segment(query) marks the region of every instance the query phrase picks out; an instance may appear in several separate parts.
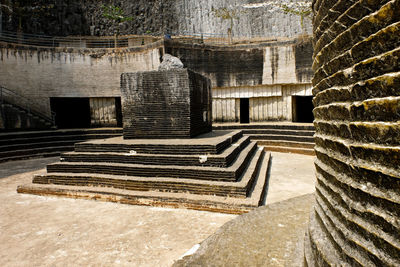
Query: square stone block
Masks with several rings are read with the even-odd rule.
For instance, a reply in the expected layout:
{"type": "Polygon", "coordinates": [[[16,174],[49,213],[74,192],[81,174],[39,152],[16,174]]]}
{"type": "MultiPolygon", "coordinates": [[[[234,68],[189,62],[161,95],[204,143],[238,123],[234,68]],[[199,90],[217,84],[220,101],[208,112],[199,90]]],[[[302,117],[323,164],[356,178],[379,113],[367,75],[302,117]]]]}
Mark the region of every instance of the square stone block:
{"type": "Polygon", "coordinates": [[[199,74],[187,69],[171,69],[173,70],[130,73],[123,73],[121,76],[121,95],[123,119],[123,135],[125,139],[144,138],[190,138],[212,130],[212,112],[211,83],[209,79],[199,74]]]}

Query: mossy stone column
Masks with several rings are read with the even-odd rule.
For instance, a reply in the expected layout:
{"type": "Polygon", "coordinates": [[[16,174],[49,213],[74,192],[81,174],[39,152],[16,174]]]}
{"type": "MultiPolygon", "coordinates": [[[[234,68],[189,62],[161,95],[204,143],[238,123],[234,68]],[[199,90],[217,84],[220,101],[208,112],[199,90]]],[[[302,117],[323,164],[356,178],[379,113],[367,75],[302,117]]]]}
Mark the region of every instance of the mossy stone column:
{"type": "Polygon", "coordinates": [[[313,0],[314,19],[314,56],[313,69],[315,73],[313,80],[314,109],[316,133],[316,204],[313,210],[305,242],[305,264],[309,266],[400,266],[400,0],[313,0]]]}

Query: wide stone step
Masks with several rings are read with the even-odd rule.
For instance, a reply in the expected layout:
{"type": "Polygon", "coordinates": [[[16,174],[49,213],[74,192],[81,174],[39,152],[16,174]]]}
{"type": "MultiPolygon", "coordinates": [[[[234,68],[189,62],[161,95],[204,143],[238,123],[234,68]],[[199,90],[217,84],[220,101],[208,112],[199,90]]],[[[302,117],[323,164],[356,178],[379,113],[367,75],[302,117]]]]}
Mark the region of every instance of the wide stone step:
{"type": "Polygon", "coordinates": [[[36,153],[29,155],[24,155],[14,156],[10,157],[0,158],[0,163],[10,161],[25,160],[35,158],[55,157],[59,157],[61,153],[62,153],[68,150],[65,148],[60,148],[62,149],[58,149],[55,151],[51,151],[40,153],[36,153]]]}
{"type": "Polygon", "coordinates": [[[149,191],[174,192],[224,196],[235,197],[246,197],[249,193],[264,155],[263,149],[261,147],[249,161],[243,174],[239,179],[239,182],[227,182],[200,180],[159,177],[136,177],[130,176],[110,175],[83,173],[50,173],[46,175],[35,176],[32,183],[49,184],[55,184],[81,186],[89,186],[100,187],[98,186],[110,187],[128,190],[149,191]]]}
{"type": "Polygon", "coordinates": [[[30,138],[50,136],[64,136],[71,135],[94,134],[117,134],[122,135],[122,128],[88,128],[84,129],[63,129],[57,130],[35,131],[26,131],[12,132],[0,133],[0,140],[5,140],[23,138],[30,138]]]}
{"type": "Polygon", "coordinates": [[[72,146],[62,146],[60,147],[48,147],[31,149],[23,150],[12,151],[4,152],[0,152],[0,162],[3,162],[13,160],[20,160],[29,158],[34,157],[46,157],[59,156],[62,152],[71,151],[75,148],[72,146]]]}
{"type": "Polygon", "coordinates": [[[245,148],[250,142],[250,138],[247,136],[242,136],[236,143],[224,150],[221,154],[215,155],[193,155],[149,154],[141,154],[110,152],[74,152],[64,153],[61,157],[61,161],[66,162],[100,162],[121,163],[134,164],[157,165],[168,165],[191,166],[200,166],[223,167],[229,167],[239,154],[241,150],[245,148]]]}
{"type": "Polygon", "coordinates": [[[27,144],[35,143],[54,142],[70,140],[74,140],[78,142],[94,139],[102,139],[115,137],[120,136],[120,134],[112,133],[104,133],[96,134],[88,133],[90,134],[68,135],[43,136],[37,137],[26,137],[22,138],[6,139],[0,140],[0,146],[1,150],[6,149],[6,147],[10,146],[10,148],[14,148],[10,145],[27,144]]]}
{"type": "Polygon", "coordinates": [[[274,124],[267,124],[269,123],[263,124],[232,124],[226,123],[228,124],[223,124],[215,125],[214,123],[213,130],[239,129],[245,130],[250,129],[261,129],[268,130],[266,129],[297,130],[315,131],[313,124],[309,123],[310,124],[278,124],[280,123],[274,124]]]}
{"type": "Polygon", "coordinates": [[[83,139],[74,139],[76,140],[63,139],[55,141],[40,142],[34,143],[30,143],[16,144],[10,145],[0,146],[1,151],[8,152],[6,151],[8,151],[12,152],[18,150],[30,149],[46,147],[57,146],[73,146],[77,143],[87,141],[87,140],[84,136],[83,139]]]}
{"type": "Polygon", "coordinates": [[[112,188],[101,187],[72,186],[48,184],[31,184],[17,187],[17,192],[48,196],[58,196],[81,199],[87,199],[137,205],[155,206],[181,208],[238,214],[244,213],[262,205],[265,194],[265,189],[270,158],[270,154],[265,155],[264,152],[260,160],[260,166],[256,174],[253,185],[246,198],[238,198],[209,195],[204,195],[185,193],[160,192],[154,191],[136,191],[112,188]]]}
{"type": "Polygon", "coordinates": [[[315,156],[315,152],[314,149],[300,148],[291,147],[279,146],[264,146],[264,149],[267,151],[272,151],[286,153],[291,153],[300,154],[304,155],[315,156]]]}
{"type": "Polygon", "coordinates": [[[125,153],[132,152],[142,154],[179,154],[183,155],[216,154],[220,153],[243,136],[242,131],[228,131],[216,131],[205,134],[189,139],[133,139],[125,140],[121,137],[112,138],[105,140],[97,140],[76,144],[75,149],[76,152],[121,152],[125,153]]]}
{"type": "Polygon", "coordinates": [[[245,168],[249,159],[253,154],[257,147],[257,143],[253,142],[243,149],[233,164],[227,168],[190,166],[160,165],[130,164],[116,163],[80,162],[63,162],[51,164],[47,166],[48,173],[60,172],[71,173],[92,173],[116,175],[138,176],[149,177],[170,177],[186,179],[197,179],[221,181],[237,181],[245,168]]]}
{"type": "Polygon", "coordinates": [[[262,140],[276,140],[289,141],[302,142],[309,143],[314,142],[314,137],[310,136],[302,136],[284,135],[264,134],[253,134],[249,135],[252,141],[255,140],[255,141],[262,140]]]}
{"type": "Polygon", "coordinates": [[[315,133],[315,131],[309,130],[298,130],[278,129],[243,129],[243,134],[249,135],[258,134],[262,134],[279,135],[283,135],[287,136],[291,135],[296,136],[313,136],[315,133]]]}
{"type": "Polygon", "coordinates": [[[315,143],[313,142],[298,142],[294,141],[276,140],[258,140],[257,143],[258,145],[263,146],[279,146],[291,148],[299,148],[314,149],[315,143]]]}

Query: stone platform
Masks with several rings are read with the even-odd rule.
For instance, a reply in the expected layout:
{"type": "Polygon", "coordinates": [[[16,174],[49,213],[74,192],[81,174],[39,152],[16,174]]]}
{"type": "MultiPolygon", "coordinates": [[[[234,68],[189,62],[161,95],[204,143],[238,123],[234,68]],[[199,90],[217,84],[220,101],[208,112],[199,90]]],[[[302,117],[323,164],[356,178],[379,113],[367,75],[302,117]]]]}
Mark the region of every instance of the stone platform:
{"type": "Polygon", "coordinates": [[[259,147],[240,131],[213,131],[190,139],[124,139],[120,137],[90,141],[76,144],[74,152],[64,153],[61,157],[61,162],[47,165],[47,174],[33,177],[33,184],[18,186],[18,193],[27,193],[41,195],[53,195],[76,198],[91,199],[129,204],[176,207],[231,213],[243,213],[263,204],[270,156],[263,148],[259,147]]]}

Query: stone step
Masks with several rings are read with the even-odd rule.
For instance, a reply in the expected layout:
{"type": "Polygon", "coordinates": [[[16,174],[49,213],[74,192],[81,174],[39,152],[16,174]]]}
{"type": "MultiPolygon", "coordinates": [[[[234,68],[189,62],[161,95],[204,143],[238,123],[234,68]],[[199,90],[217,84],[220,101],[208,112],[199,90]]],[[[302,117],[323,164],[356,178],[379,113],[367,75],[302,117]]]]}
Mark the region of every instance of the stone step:
{"type": "Polygon", "coordinates": [[[62,152],[71,151],[75,148],[72,146],[62,146],[60,147],[48,147],[32,149],[22,150],[13,151],[6,153],[4,153],[0,152],[0,162],[2,162],[14,160],[20,160],[35,157],[48,157],[59,156],[62,152]]]}
{"type": "Polygon", "coordinates": [[[282,124],[278,123],[274,124],[270,123],[262,124],[232,124],[226,123],[228,124],[218,124],[213,126],[213,130],[217,130],[236,129],[240,129],[244,130],[249,129],[278,129],[285,130],[283,129],[290,130],[303,130],[314,131],[315,129],[312,123],[298,124],[282,124]]]}
{"type": "Polygon", "coordinates": [[[299,148],[314,149],[315,143],[311,142],[298,142],[294,141],[276,140],[258,140],[257,143],[258,145],[263,146],[277,146],[299,148]]]}
{"type": "Polygon", "coordinates": [[[75,149],[76,152],[120,152],[127,153],[133,151],[140,154],[179,154],[184,155],[219,154],[233,143],[243,136],[242,131],[230,131],[225,130],[221,131],[215,131],[197,136],[189,139],[131,139],[125,140],[121,137],[112,138],[104,140],[97,140],[76,144],[75,149]]]}
{"type": "Polygon", "coordinates": [[[94,134],[90,133],[90,134],[68,135],[45,136],[37,137],[16,138],[12,139],[6,139],[0,140],[0,146],[1,150],[6,149],[5,147],[8,146],[22,144],[40,143],[47,142],[53,142],[69,140],[76,140],[76,142],[87,141],[87,140],[96,139],[102,139],[120,136],[120,134],[110,133],[106,133],[94,134]]]}
{"type": "Polygon", "coordinates": [[[71,135],[94,134],[117,134],[122,135],[122,128],[87,128],[85,129],[68,129],[50,130],[28,131],[10,132],[0,133],[0,140],[6,140],[22,138],[26,138],[26,139],[38,137],[53,136],[66,136],[71,135]]]}
{"type": "Polygon", "coordinates": [[[314,142],[314,137],[310,136],[303,136],[283,135],[263,134],[252,134],[250,135],[249,135],[252,141],[265,140],[273,140],[278,141],[276,140],[283,141],[292,141],[299,142],[310,143],[314,142]]]}
{"type": "Polygon", "coordinates": [[[314,149],[300,148],[291,147],[279,146],[264,146],[265,150],[268,151],[272,151],[286,153],[292,153],[305,155],[314,156],[316,155],[314,149]]]}
{"type": "Polygon", "coordinates": [[[16,144],[15,145],[3,146],[0,147],[2,151],[1,153],[0,151],[0,157],[9,153],[11,154],[16,152],[18,151],[29,150],[37,148],[50,147],[55,146],[59,147],[66,146],[75,146],[73,145],[77,142],[87,141],[85,140],[61,140],[63,141],[44,142],[36,143],[16,144]]]}
{"type": "Polygon", "coordinates": [[[250,138],[247,136],[242,136],[236,143],[224,150],[221,154],[215,155],[182,155],[160,154],[135,154],[129,153],[107,152],[72,152],[61,154],[61,161],[66,162],[99,162],[122,163],[134,164],[157,165],[169,165],[192,166],[229,167],[239,154],[241,150],[245,148],[250,142],[250,138]]]}
{"type": "Polygon", "coordinates": [[[243,129],[243,134],[249,135],[258,134],[262,134],[279,135],[283,135],[287,136],[291,135],[296,136],[313,136],[315,133],[315,131],[309,130],[295,130],[289,129],[291,130],[285,129],[243,129]]]}
{"type": "Polygon", "coordinates": [[[75,186],[110,187],[127,190],[168,192],[183,193],[237,197],[241,197],[245,198],[249,193],[264,155],[262,147],[255,153],[246,165],[246,168],[238,182],[226,182],[202,180],[184,179],[161,177],[143,177],[129,176],[111,175],[84,173],[50,173],[46,175],[35,176],[32,183],[47,184],[71,185],[75,186]]]}
{"type": "Polygon", "coordinates": [[[189,166],[167,165],[155,165],[135,164],[86,162],[61,162],[47,165],[47,172],[50,173],[58,172],[71,173],[91,173],[117,175],[152,177],[171,177],[183,179],[198,179],[220,181],[237,181],[243,172],[249,159],[257,148],[257,144],[253,142],[242,150],[233,164],[227,168],[209,167],[189,166]]]}
{"type": "Polygon", "coordinates": [[[99,138],[101,139],[120,136],[122,132],[122,128],[94,128],[92,129],[73,129],[57,130],[35,131],[7,132],[0,133],[0,160],[1,162],[35,157],[36,154],[38,157],[49,156],[54,156],[58,155],[62,152],[73,151],[73,145],[76,143],[99,138]],[[61,148],[65,145],[65,149],[61,148]]]}
{"type": "Polygon", "coordinates": [[[112,188],[102,187],[71,186],[47,184],[33,184],[18,186],[17,193],[25,193],[46,196],[58,196],[81,199],[87,199],[137,205],[155,206],[181,208],[218,212],[237,214],[245,213],[261,205],[265,196],[265,189],[267,182],[268,173],[270,158],[270,154],[265,155],[264,154],[260,162],[260,167],[255,178],[253,186],[250,190],[246,198],[237,198],[208,195],[203,195],[184,193],[161,192],[151,191],[136,191],[112,188]]]}

